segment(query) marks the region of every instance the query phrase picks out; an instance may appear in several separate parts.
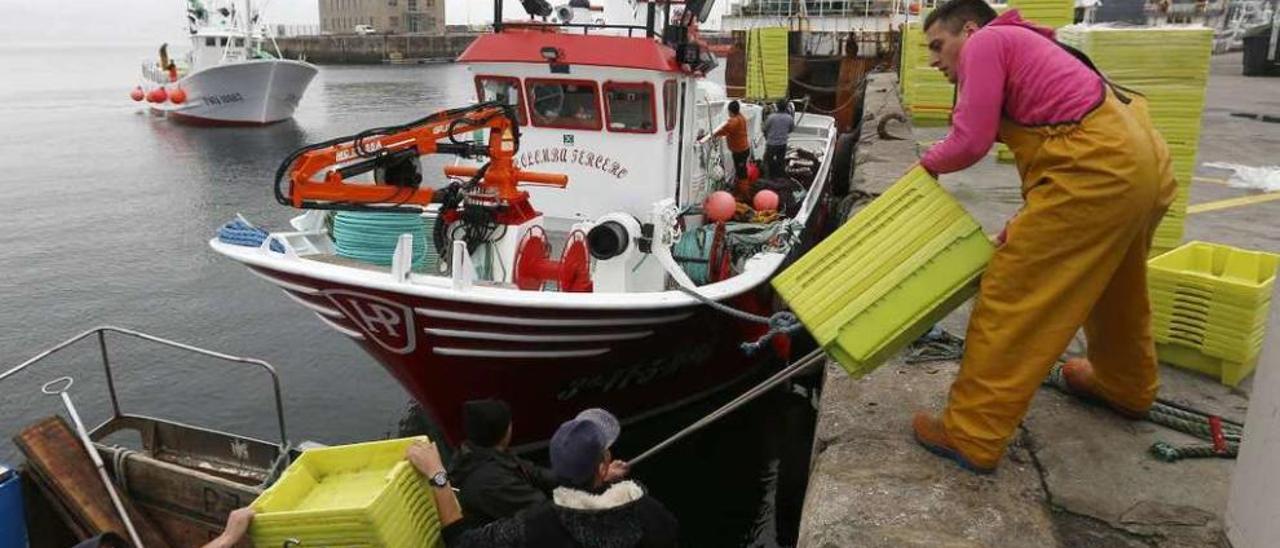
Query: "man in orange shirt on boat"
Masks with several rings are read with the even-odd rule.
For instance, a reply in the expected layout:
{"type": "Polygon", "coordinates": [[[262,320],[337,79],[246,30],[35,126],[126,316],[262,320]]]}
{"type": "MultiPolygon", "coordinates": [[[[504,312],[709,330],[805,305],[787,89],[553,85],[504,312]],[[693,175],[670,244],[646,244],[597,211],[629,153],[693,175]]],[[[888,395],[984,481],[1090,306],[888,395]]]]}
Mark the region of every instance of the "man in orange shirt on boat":
{"type": "Polygon", "coordinates": [[[740,111],[740,103],[736,100],[728,103],[727,107],[729,115],[725,122],[710,134],[699,138],[698,143],[705,143],[713,137],[724,137],[732,155],[734,168],[735,192],[738,199],[742,201],[748,201],[751,197],[747,172],[747,163],[750,153],[750,142],[748,136],[747,123],[745,118],[740,111]]]}

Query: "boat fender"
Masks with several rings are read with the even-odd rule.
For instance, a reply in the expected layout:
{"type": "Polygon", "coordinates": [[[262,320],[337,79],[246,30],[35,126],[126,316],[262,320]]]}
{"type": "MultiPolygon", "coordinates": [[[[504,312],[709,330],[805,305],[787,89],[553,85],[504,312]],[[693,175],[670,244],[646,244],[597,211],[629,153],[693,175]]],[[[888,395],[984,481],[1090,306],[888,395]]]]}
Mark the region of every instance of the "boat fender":
{"type": "Polygon", "coordinates": [[[133,101],[138,102],[142,101],[145,97],[145,93],[141,86],[136,86],[130,93],[130,97],[133,101]]]}
{"type": "Polygon", "coordinates": [[[169,92],[169,98],[171,102],[178,105],[182,104],[186,101],[187,97],[186,92],[180,87],[174,89],[170,94],[169,92]]]}
{"type": "Polygon", "coordinates": [[[616,221],[609,220],[599,224],[591,228],[587,233],[587,247],[592,257],[598,260],[608,260],[624,253],[628,248],[630,237],[626,228],[616,221]]]}

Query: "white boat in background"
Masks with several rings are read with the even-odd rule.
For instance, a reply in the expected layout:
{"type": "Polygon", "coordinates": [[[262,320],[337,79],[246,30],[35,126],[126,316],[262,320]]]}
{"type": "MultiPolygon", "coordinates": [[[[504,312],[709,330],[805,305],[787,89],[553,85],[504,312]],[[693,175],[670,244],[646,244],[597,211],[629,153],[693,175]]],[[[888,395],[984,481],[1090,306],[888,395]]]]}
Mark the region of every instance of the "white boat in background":
{"type": "Polygon", "coordinates": [[[210,11],[198,0],[189,0],[188,11],[191,50],[180,59],[169,59],[163,46],[158,60],[144,62],[142,68],[143,83],[131,94],[135,101],[148,101],[151,112],[184,122],[205,125],[264,125],[291,118],[318,69],[305,61],[285,59],[246,0],[243,15],[232,2],[210,11]]]}

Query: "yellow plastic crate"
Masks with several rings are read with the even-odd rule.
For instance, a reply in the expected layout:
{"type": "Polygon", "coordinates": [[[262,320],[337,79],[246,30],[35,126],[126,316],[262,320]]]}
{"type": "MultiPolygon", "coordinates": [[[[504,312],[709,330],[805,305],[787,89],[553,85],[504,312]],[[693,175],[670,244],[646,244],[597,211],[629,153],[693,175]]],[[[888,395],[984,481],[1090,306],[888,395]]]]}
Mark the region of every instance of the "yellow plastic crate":
{"type": "Polygon", "coordinates": [[[439,522],[430,488],[427,483],[405,458],[406,449],[414,442],[428,438],[416,437],[313,449],[304,452],[252,505],[256,514],[249,531],[255,546],[280,546],[288,539],[296,539],[306,546],[430,547],[443,546],[439,522]]]}
{"type": "Polygon", "coordinates": [[[1267,327],[1272,289],[1280,256],[1209,243],[1192,242],[1150,260],[1148,264],[1148,282],[1153,312],[1153,329],[1161,361],[1216,376],[1225,384],[1234,386],[1254,369],[1267,327]]]}
{"type": "Polygon", "coordinates": [[[1235,387],[1256,368],[1259,354],[1255,352],[1248,360],[1238,361],[1228,360],[1207,355],[1193,348],[1175,343],[1157,343],[1156,347],[1159,360],[1168,364],[1203,373],[1217,378],[1224,385],[1235,387]]]}
{"type": "Polygon", "coordinates": [[[1246,302],[1264,303],[1269,301],[1275,279],[1277,267],[1280,263],[1280,255],[1269,253],[1245,250],[1229,246],[1202,242],[1191,242],[1149,261],[1149,278],[1159,284],[1172,282],[1181,287],[1198,288],[1212,300],[1223,298],[1246,302]]]}
{"type": "Polygon", "coordinates": [[[977,281],[995,249],[978,224],[924,169],[916,167],[860,212],[771,282],[820,345],[854,377],[865,375],[977,292],[977,281]]]}

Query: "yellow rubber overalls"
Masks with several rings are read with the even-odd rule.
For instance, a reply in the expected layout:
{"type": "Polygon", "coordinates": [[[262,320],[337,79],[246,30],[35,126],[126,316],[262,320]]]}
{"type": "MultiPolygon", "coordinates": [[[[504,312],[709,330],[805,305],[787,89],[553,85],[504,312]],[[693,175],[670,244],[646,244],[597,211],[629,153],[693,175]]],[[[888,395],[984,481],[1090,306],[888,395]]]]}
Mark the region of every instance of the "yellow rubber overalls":
{"type": "Polygon", "coordinates": [[[1104,84],[1104,99],[1079,122],[1035,127],[1020,126],[1005,117],[997,135],[1013,152],[1022,181],[1024,208],[1009,224],[1006,243],[997,250],[983,278],[967,332],[966,347],[959,374],[951,389],[942,424],[955,446],[977,466],[995,467],[1027,410],[1035,392],[1082,324],[1088,339],[1088,356],[1094,365],[1098,395],[1117,406],[1142,412],[1151,406],[1159,386],[1146,280],[1146,262],[1154,231],[1177,192],[1167,146],[1151,125],[1144,98],[1119,92],[1104,84]]]}

